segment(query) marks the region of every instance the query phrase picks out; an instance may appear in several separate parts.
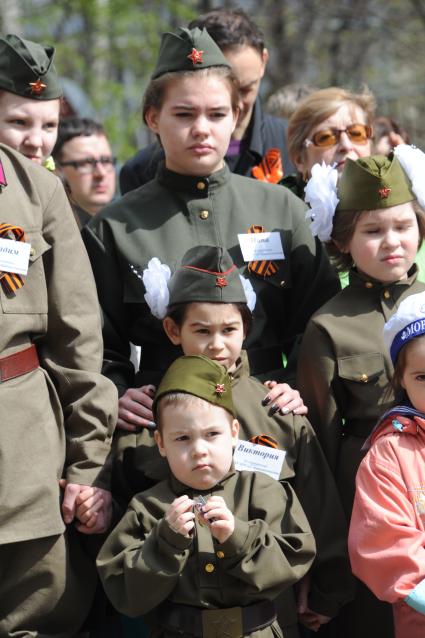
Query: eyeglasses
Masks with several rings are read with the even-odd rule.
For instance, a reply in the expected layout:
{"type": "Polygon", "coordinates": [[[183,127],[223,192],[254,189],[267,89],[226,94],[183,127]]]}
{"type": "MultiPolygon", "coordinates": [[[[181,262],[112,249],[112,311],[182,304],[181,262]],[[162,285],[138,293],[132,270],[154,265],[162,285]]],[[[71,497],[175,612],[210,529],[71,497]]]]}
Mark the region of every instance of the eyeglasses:
{"type": "Polygon", "coordinates": [[[319,130],[313,135],[311,139],[306,139],[304,145],[307,147],[312,144],[318,147],[325,148],[334,146],[339,143],[340,139],[342,133],[346,133],[350,140],[353,144],[365,145],[372,136],[372,128],[364,124],[356,123],[349,126],[345,129],[339,129],[331,127],[326,129],[319,130]]]}
{"type": "Polygon", "coordinates": [[[107,172],[111,172],[115,166],[117,161],[116,157],[108,156],[103,156],[98,159],[92,158],[86,158],[78,160],[58,162],[59,167],[72,166],[75,170],[81,174],[88,174],[93,173],[98,164],[102,165],[102,166],[107,172]]]}

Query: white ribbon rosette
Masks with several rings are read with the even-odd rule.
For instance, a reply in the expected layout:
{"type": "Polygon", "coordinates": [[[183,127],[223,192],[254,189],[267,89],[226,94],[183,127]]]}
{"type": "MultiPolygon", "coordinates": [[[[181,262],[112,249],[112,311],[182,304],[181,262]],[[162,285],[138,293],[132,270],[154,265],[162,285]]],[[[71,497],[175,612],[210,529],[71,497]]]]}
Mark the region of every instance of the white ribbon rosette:
{"type": "Polygon", "coordinates": [[[166,312],[169,301],[169,295],[168,282],[171,276],[171,270],[166,264],[162,264],[158,258],[154,257],[148,263],[148,267],[143,270],[142,280],[146,290],[144,297],[153,315],[158,319],[162,319],[166,316],[166,312]]]}
{"type": "Polygon", "coordinates": [[[256,304],[256,294],[251,283],[249,279],[246,278],[241,275],[239,275],[244,291],[247,301],[247,306],[252,313],[256,304]]]}
{"type": "Polygon", "coordinates": [[[310,205],[310,209],[306,214],[306,219],[311,220],[310,227],[313,236],[317,236],[322,241],[329,241],[332,233],[334,213],[339,201],[336,190],[338,175],[335,165],[327,165],[323,161],[322,164],[316,164],[312,167],[311,176],[305,188],[305,201],[310,205]]]}
{"type": "Polygon", "coordinates": [[[411,182],[413,191],[421,207],[425,209],[425,154],[419,149],[413,146],[405,144],[401,144],[395,147],[394,153],[411,182]]]}

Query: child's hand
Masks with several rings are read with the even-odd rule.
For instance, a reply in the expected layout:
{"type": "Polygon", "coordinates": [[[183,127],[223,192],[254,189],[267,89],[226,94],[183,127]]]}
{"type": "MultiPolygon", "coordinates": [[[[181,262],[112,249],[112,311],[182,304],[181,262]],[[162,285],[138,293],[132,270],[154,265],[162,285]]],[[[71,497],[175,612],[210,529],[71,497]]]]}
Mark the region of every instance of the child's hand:
{"type": "Polygon", "coordinates": [[[211,496],[201,510],[203,517],[208,524],[210,528],[212,536],[216,538],[219,543],[223,543],[233,534],[235,525],[233,513],[228,508],[224,500],[221,496],[211,496]]]}
{"type": "Polygon", "coordinates": [[[297,390],[285,383],[278,384],[277,382],[272,380],[264,383],[270,390],[262,402],[269,410],[271,416],[280,410],[281,414],[287,414],[292,411],[294,414],[301,415],[305,415],[308,413],[308,409],[304,404],[302,398],[297,390]]]}
{"type": "Polygon", "coordinates": [[[64,496],[62,504],[62,510],[65,523],[71,523],[76,518],[79,522],[75,525],[79,531],[86,534],[91,534],[102,533],[109,528],[112,516],[112,498],[110,492],[101,488],[69,483],[65,479],[61,479],[59,482],[62,489],[64,489],[64,496]]]}
{"type": "Polygon", "coordinates": [[[170,527],[177,533],[181,534],[188,538],[195,525],[194,521],[195,515],[193,511],[193,501],[186,495],[182,495],[173,501],[165,515],[165,519],[170,527]]]}
{"type": "Polygon", "coordinates": [[[117,428],[132,432],[136,431],[143,426],[152,429],[156,426],[153,420],[152,407],[153,399],[156,391],[156,387],[152,385],[146,385],[139,388],[129,388],[124,395],[120,397],[118,404],[118,418],[116,426],[117,428]]]}
{"type": "Polygon", "coordinates": [[[310,588],[310,575],[308,574],[302,578],[297,585],[297,610],[299,623],[303,625],[312,631],[316,632],[320,629],[321,625],[328,623],[332,618],[315,612],[308,607],[308,596],[310,588]]]}
{"type": "Polygon", "coordinates": [[[104,533],[109,528],[112,517],[112,496],[110,492],[101,488],[95,487],[91,487],[81,491],[77,498],[76,518],[80,521],[76,526],[79,531],[86,534],[104,533]]]}

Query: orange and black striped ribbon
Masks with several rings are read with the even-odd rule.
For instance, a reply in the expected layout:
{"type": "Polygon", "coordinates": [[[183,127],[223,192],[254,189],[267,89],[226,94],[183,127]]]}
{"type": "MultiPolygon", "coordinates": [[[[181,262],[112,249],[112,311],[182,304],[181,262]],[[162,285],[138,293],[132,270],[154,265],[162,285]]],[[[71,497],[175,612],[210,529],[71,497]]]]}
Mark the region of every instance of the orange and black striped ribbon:
{"type": "MultiPolygon", "coordinates": [[[[8,295],[14,295],[16,291],[23,287],[24,281],[21,275],[15,273],[0,271],[0,281],[4,291],[8,295]]],[[[25,236],[23,228],[9,224],[1,223],[0,226],[0,238],[5,239],[10,239],[18,241],[25,241],[25,236]]]]}
{"type": "Polygon", "coordinates": [[[271,148],[266,153],[260,163],[252,168],[252,175],[258,180],[272,183],[276,183],[280,182],[284,175],[281,154],[279,148],[271,148]]]}
{"type": "Polygon", "coordinates": [[[259,434],[261,435],[257,435],[250,437],[249,441],[255,444],[261,445],[269,447],[276,449],[278,449],[278,444],[276,440],[271,436],[266,434],[259,434]]]}
{"type": "MultiPolygon", "coordinates": [[[[260,276],[264,277],[268,277],[273,275],[277,272],[278,268],[273,261],[265,260],[259,260],[255,261],[250,261],[248,264],[248,270],[260,276]]],[[[261,233],[266,232],[263,226],[259,225],[253,225],[248,229],[248,233],[261,233]]]]}

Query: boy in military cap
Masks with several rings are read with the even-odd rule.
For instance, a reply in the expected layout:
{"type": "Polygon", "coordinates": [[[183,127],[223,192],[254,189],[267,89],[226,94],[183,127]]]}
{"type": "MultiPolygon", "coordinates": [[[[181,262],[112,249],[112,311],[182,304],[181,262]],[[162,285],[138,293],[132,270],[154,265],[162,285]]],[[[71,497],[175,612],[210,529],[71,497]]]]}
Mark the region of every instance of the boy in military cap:
{"type": "MultiPolygon", "coordinates": [[[[298,371],[298,385],[309,410],[309,418],[318,436],[335,477],[347,518],[350,519],[354,495],[356,471],[364,455],[362,446],[380,416],[391,404],[394,395],[388,389],[394,367],[382,338],[383,326],[405,298],[424,289],[424,285],[417,281],[416,253],[425,235],[423,174],[425,170],[425,155],[418,149],[401,144],[390,158],[377,155],[355,161],[348,159],[338,182],[335,169],[315,164],[305,194],[311,206],[312,230],[327,246],[339,269],[349,271],[349,285],[316,313],[308,324],[301,347],[298,371]]],[[[355,601],[344,608],[337,621],[336,634],[347,637],[371,636],[385,638],[392,634],[392,609],[378,600],[359,583],[355,601]],[[364,617],[370,619],[365,627],[364,617]]]]}
{"type": "Polygon", "coordinates": [[[17,150],[33,161],[42,164],[49,157],[56,141],[59,118],[59,110],[62,91],[53,61],[55,49],[51,46],[45,47],[37,43],[10,34],[0,39],[0,141],[17,150]]]}
{"type": "Polygon", "coordinates": [[[161,455],[167,459],[171,472],[169,478],[133,499],[126,514],[107,540],[99,555],[98,568],[107,594],[117,609],[133,617],[155,610],[154,627],[158,636],[241,637],[255,632],[259,636],[280,636],[273,600],[281,591],[301,578],[307,571],[314,557],[314,541],[303,512],[291,488],[260,473],[235,471],[231,457],[239,429],[233,404],[230,378],[225,368],[206,356],[182,356],[172,364],[162,380],[155,398],[154,410],[158,426],[155,437],[161,455]]]}

